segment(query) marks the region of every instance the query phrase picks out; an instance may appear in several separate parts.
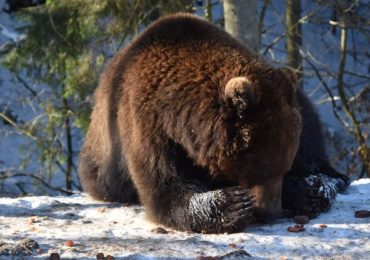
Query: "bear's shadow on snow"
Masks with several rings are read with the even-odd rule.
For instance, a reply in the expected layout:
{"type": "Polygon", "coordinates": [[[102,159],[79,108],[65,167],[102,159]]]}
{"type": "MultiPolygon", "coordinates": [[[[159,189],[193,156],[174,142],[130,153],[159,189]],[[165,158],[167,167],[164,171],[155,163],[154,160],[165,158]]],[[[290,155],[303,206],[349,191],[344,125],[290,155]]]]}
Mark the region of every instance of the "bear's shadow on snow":
{"type": "Polygon", "coordinates": [[[107,208],[119,208],[124,205],[117,203],[92,203],[88,204],[70,203],[64,203],[57,201],[53,201],[52,205],[40,205],[39,207],[31,208],[26,206],[18,205],[11,206],[7,205],[0,205],[1,216],[8,217],[23,217],[27,216],[31,217],[36,216],[43,217],[45,216],[54,219],[77,220],[83,218],[82,216],[79,216],[77,212],[88,209],[97,209],[102,207],[107,208]]]}

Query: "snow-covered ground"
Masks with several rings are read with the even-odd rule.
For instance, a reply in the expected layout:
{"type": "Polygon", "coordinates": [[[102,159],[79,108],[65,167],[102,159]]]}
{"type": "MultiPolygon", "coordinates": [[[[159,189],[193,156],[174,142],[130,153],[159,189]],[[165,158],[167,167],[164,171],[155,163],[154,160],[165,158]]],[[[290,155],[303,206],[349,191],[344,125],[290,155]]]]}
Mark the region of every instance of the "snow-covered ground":
{"type": "MultiPolygon", "coordinates": [[[[36,240],[40,247],[38,250],[29,251],[33,258],[44,258],[55,252],[59,253],[61,258],[96,258],[97,253],[103,253],[117,258],[126,257],[130,259],[195,259],[216,259],[206,257],[222,257],[217,259],[228,259],[245,258],[246,252],[256,259],[277,259],[312,258],[319,259],[331,257],[335,259],[370,259],[370,218],[355,218],[354,212],[358,210],[370,210],[370,179],[363,179],[352,183],[346,195],[338,195],[335,203],[330,212],[324,214],[305,225],[305,231],[300,233],[292,233],[287,231],[288,226],[295,226],[291,219],[280,220],[275,224],[249,227],[243,233],[214,235],[198,234],[173,231],[165,227],[167,234],[162,234],[154,230],[159,226],[146,220],[143,207],[137,206],[124,206],[120,204],[99,202],[93,200],[84,194],[67,197],[42,197],[0,198],[0,255],[1,253],[1,242],[15,244],[25,238],[36,240]],[[65,245],[68,240],[73,241],[73,246],[65,245]]],[[[0,256],[0,258],[9,258],[9,256],[0,256]]]]}

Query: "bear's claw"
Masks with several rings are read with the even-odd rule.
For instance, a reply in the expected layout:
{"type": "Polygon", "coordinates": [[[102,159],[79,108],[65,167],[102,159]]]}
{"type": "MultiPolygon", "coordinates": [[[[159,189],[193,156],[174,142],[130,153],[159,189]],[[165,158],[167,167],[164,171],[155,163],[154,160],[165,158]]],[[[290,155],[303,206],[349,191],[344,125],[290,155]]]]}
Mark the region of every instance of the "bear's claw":
{"type": "Polygon", "coordinates": [[[240,187],[234,187],[227,189],[223,190],[224,195],[228,198],[224,204],[220,205],[222,210],[221,220],[220,227],[220,233],[224,232],[228,233],[240,231],[246,227],[250,223],[251,223],[254,210],[254,206],[255,202],[254,195],[250,195],[249,190],[243,189],[240,187]]]}

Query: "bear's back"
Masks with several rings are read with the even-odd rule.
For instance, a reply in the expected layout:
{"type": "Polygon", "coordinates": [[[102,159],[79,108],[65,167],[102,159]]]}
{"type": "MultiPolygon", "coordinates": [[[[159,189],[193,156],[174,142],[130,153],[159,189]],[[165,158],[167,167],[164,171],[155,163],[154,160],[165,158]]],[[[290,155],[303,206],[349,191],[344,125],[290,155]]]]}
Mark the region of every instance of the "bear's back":
{"type": "Polygon", "coordinates": [[[196,55],[207,49],[224,49],[223,47],[245,57],[247,61],[259,60],[258,56],[226,32],[221,28],[205,20],[186,13],[180,13],[178,14],[169,15],[159,19],[151,25],[125,49],[121,52],[125,52],[125,56],[131,59],[148,51],[155,46],[168,47],[163,49],[168,49],[172,50],[177,49],[179,50],[185,47],[190,47],[196,55]]]}
{"type": "Polygon", "coordinates": [[[203,40],[220,42],[238,44],[238,42],[220,28],[202,19],[186,13],[181,13],[179,14],[171,15],[161,18],[146,29],[146,30],[141,36],[136,39],[133,44],[139,45],[142,44],[145,46],[148,44],[152,44],[156,42],[162,42],[180,44],[203,40]]]}

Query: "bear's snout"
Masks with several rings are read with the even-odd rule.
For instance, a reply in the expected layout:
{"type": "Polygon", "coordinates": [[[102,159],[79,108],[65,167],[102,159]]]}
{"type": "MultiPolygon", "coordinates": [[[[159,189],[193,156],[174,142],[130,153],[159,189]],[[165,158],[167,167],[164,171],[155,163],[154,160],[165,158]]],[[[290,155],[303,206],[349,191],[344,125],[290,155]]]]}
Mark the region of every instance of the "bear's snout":
{"type": "Polygon", "coordinates": [[[283,217],[282,203],[281,200],[282,183],[283,179],[279,180],[275,180],[263,185],[256,185],[251,188],[251,194],[255,195],[256,202],[255,205],[256,206],[255,213],[255,221],[264,223],[271,222],[279,218],[283,217]]]}

